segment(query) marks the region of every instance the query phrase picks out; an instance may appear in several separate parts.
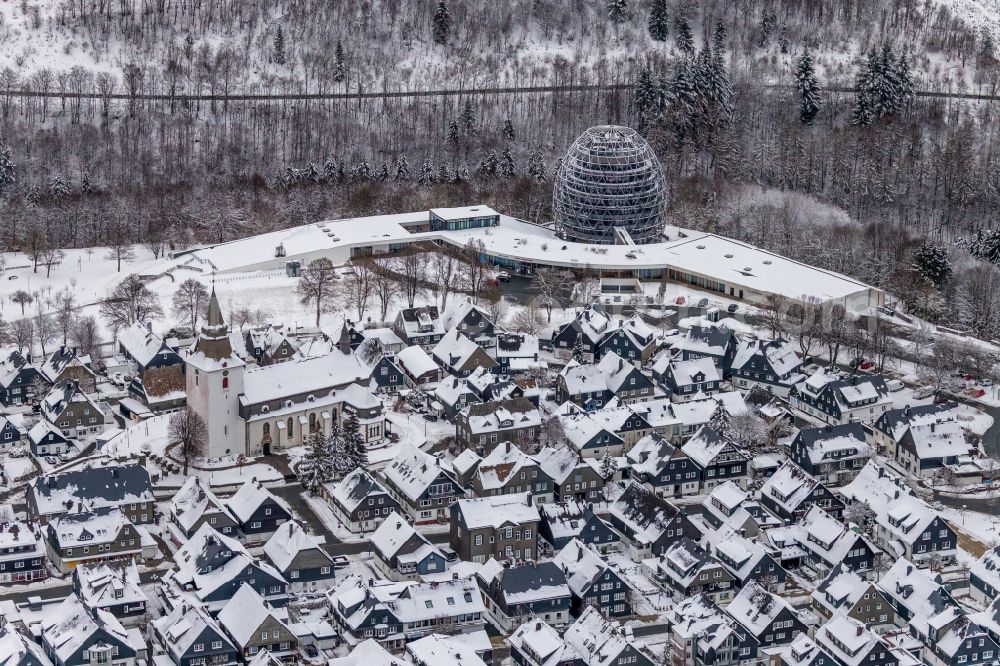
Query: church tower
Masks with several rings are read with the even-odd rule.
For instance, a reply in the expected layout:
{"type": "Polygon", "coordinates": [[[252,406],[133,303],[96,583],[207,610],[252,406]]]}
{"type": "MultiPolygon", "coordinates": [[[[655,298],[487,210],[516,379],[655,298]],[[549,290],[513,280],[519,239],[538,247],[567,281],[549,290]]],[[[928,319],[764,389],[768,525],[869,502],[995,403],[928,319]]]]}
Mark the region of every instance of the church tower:
{"type": "Polygon", "coordinates": [[[239,413],[239,398],[243,391],[245,364],[233,351],[229,338],[228,328],[223,319],[220,307],[213,287],[209,304],[207,320],[186,360],[186,379],[187,405],[203,418],[208,427],[208,440],[205,455],[211,459],[229,455],[234,457],[246,452],[245,433],[245,424],[239,413]]]}

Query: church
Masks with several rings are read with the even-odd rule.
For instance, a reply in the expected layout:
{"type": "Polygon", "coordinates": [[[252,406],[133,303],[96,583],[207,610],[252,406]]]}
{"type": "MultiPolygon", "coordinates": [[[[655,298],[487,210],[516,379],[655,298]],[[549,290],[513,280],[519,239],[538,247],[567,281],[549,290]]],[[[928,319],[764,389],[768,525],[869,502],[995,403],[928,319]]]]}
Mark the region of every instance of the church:
{"type": "Polygon", "coordinates": [[[357,414],[362,437],[369,446],[384,441],[386,424],[383,404],[370,388],[373,368],[353,354],[334,348],[329,354],[261,367],[250,367],[233,351],[228,330],[213,288],[206,321],[185,360],[185,376],[188,406],[203,418],[209,428],[205,456],[211,458],[266,455],[304,444],[313,433],[329,434],[335,418],[341,426],[349,414],[357,414]]]}

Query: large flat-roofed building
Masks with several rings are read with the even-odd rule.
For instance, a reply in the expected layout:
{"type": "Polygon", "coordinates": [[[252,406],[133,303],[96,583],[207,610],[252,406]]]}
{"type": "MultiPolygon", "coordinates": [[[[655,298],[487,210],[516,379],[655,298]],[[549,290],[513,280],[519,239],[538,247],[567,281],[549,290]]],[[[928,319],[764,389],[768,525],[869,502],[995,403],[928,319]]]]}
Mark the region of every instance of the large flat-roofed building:
{"type": "Polygon", "coordinates": [[[529,275],[544,266],[591,272],[603,278],[667,279],[752,304],[762,304],[772,295],[800,301],[813,300],[824,303],[841,303],[847,310],[860,311],[886,302],[882,291],[847,276],[799,262],[739,241],[709,233],[689,231],[671,239],[642,245],[583,243],[559,239],[551,229],[499,214],[484,205],[465,208],[444,209],[320,222],[216,245],[176,259],[177,264],[193,270],[222,273],[283,269],[290,259],[304,265],[323,256],[340,265],[358,257],[391,255],[417,243],[426,248],[436,245],[462,249],[471,240],[480,245],[482,260],[509,271],[529,275]],[[452,228],[431,229],[435,225],[452,228]]]}

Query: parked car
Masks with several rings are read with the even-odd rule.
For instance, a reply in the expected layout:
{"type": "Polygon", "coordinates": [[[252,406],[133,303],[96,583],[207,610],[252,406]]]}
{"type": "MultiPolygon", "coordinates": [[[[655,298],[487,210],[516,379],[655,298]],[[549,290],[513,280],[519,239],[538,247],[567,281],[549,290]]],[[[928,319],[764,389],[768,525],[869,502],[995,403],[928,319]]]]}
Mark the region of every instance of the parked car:
{"type": "Polygon", "coordinates": [[[676,306],[677,305],[684,305],[686,302],[686,298],[682,296],[678,296],[675,301],[676,306]]]}
{"type": "Polygon", "coordinates": [[[931,397],[934,393],[934,388],[929,386],[925,386],[917,389],[912,396],[916,399],[921,400],[931,397]]]}
{"type": "Polygon", "coordinates": [[[709,299],[707,298],[703,298],[698,301],[698,307],[702,308],[707,307],[709,303],[709,299]]]}
{"type": "Polygon", "coordinates": [[[510,274],[506,271],[501,271],[496,274],[496,279],[501,282],[509,282],[511,278],[510,274]]]}
{"type": "Polygon", "coordinates": [[[993,380],[988,378],[983,378],[978,381],[978,385],[984,387],[989,387],[993,386],[993,380]]]}
{"type": "Polygon", "coordinates": [[[518,297],[512,294],[504,294],[503,296],[504,300],[505,300],[511,303],[518,303],[519,301],[518,297]]]}
{"type": "Polygon", "coordinates": [[[727,310],[729,313],[733,313],[737,311],[738,309],[738,304],[734,303],[728,306],[727,310]]]}
{"type": "Polygon", "coordinates": [[[901,380],[893,379],[886,382],[887,389],[892,392],[896,392],[902,390],[905,386],[901,380]]]}

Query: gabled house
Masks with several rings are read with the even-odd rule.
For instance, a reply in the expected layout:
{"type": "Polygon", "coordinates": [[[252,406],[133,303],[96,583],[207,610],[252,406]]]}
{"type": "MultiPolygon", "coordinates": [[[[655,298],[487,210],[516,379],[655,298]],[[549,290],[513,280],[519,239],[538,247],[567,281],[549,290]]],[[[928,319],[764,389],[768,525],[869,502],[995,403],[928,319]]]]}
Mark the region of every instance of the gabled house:
{"type": "Polygon", "coordinates": [[[52,518],[63,514],[104,507],[118,507],[133,522],[138,524],[151,523],[154,518],[155,502],[150,475],[146,468],[138,464],[104,465],[97,462],[89,462],[71,470],[41,475],[32,480],[26,494],[28,515],[44,524],[52,518]]]}
{"type": "Polygon", "coordinates": [[[65,381],[72,381],[85,393],[94,394],[97,389],[96,375],[91,368],[91,360],[89,355],[78,355],[75,348],[62,345],[47,356],[39,366],[38,371],[49,385],[55,385],[65,381]]]}
{"type": "Polygon", "coordinates": [[[806,632],[807,628],[797,611],[783,598],[770,592],[758,583],[752,581],[745,585],[725,609],[726,613],[751,634],[762,648],[777,645],[790,643],[797,634],[806,632]]]}
{"type": "Polygon", "coordinates": [[[138,569],[133,560],[126,563],[111,565],[106,563],[82,564],[73,569],[72,576],[73,592],[89,607],[97,608],[110,613],[126,626],[134,626],[145,623],[148,599],[141,587],[142,583],[138,569]]]}
{"type": "Polygon", "coordinates": [[[559,503],[546,504],[539,507],[540,516],[539,535],[554,551],[560,551],[573,539],[593,547],[602,554],[606,554],[620,542],[620,536],[602,519],[593,512],[592,505],[575,500],[566,500],[559,503]]]}
{"type": "Polygon", "coordinates": [[[966,456],[974,449],[967,440],[964,432],[958,421],[953,418],[947,418],[936,421],[913,423],[907,429],[896,445],[896,459],[907,471],[915,476],[923,478],[940,471],[947,466],[959,464],[961,457],[966,456]]]}
{"type": "Polygon", "coordinates": [[[486,632],[481,632],[468,636],[448,636],[440,634],[432,634],[408,643],[406,647],[406,654],[416,666],[486,666],[484,659],[485,652],[492,656],[492,646],[486,632]],[[489,651],[482,650],[483,645],[477,643],[475,636],[482,636],[486,647],[489,651]]]}
{"type": "Polygon", "coordinates": [[[117,666],[134,666],[146,658],[146,647],[140,632],[136,629],[128,630],[109,612],[89,606],[74,594],[70,594],[58,606],[45,616],[41,623],[41,643],[45,653],[55,666],[88,666],[95,663],[117,666]]]}
{"type": "Polygon", "coordinates": [[[284,502],[271,493],[260,481],[252,479],[245,482],[234,495],[223,501],[224,506],[236,521],[239,529],[240,539],[249,544],[258,544],[267,540],[283,524],[291,519],[291,512],[284,502]]]}
{"type": "Polygon", "coordinates": [[[818,646],[833,657],[836,662],[850,666],[858,665],[885,666],[900,666],[899,656],[876,634],[868,629],[862,622],[844,615],[836,615],[816,630],[815,639],[818,646]]]}
{"type": "Polygon", "coordinates": [[[873,422],[892,406],[893,401],[884,379],[880,375],[868,374],[857,374],[846,378],[822,368],[793,387],[789,394],[789,402],[792,408],[800,411],[808,416],[830,424],[840,424],[852,421],[873,422]]]}
{"type": "Polygon", "coordinates": [[[453,297],[445,308],[441,316],[443,328],[447,331],[457,330],[461,334],[482,347],[490,347],[497,336],[495,329],[495,324],[487,311],[463,297],[453,297]]]}
{"type": "Polygon", "coordinates": [[[860,422],[850,422],[844,424],[802,429],[796,434],[789,446],[790,458],[805,471],[827,485],[835,486],[850,482],[871,458],[872,450],[866,439],[865,429],[860,422]]]}
{"type": "Polygon", "coordinates": [[[24,439],[25,435],[22,429],[23,420],[14,415],[0,415],[0,452],[5,452],[20,445],[24,439]]]}
{"type": "Polygon", "coordinates": [[[557,328],[552,337],[552,342],[557,358],[568,359],[576,354],[592,362],[600,357],[599,343],[609,333],[612,322],[612,318],[600,306],[592,305],[579,313],[572,321],[557,328]]]}
{"type": "Polygon", "coordinates": [[[911,632],[929,648],[922,655],[926,662],[932,666],[952,666],[956,664],[975,666],[991,665],[996,661],[1000,646],[984,627],[980,625],[962,610],[957,608],[948,608],[929,618],[919,618],[910,622],[911,632]]]}
{"type": "Polygon", "coordinates": [[[51,662],[39,645],[26,635],[27,631],[21,630],[12,622],[8,622],[0,626],[0,654],[4,655],[4,666],[51,666],[51,662]]]}
{"type": "Polygon", "coordinates": [[[436,414],[450,421],[454,421],[458,414],[468,405],[482,402],[482,398],[466,378],[462,377],[448,376],[442,379],[434,388],[433,392],[428,395],[429,406],[434,410],[436,414]]]}
{"type": "Polygon", "coordinates": [[[86,394],[82,390],[73,380],[66,380],[52,387],[42,400],[40,412],[41,416],[60,429],[63,435],[71,440],[95,435],[116,424],[109,410],[86,394]]]}
{"type": "Polygon", "coordinates": [[[873,423],[870,432],[872,442],[880,453],[897,460],[897,448],[900,441],[912,425],[928,425],[932,423],[941,423],[956,419],[956,405],[950,402],[942,402],[934,404],[909,406],[887,410],[873,423]]]}
{"type": "Polygon", "coordinates": [[[556,398],[559,403],[569,401],[584,409],[591,410],[599,408],[608,403],[615,396],[621,402],[627,404],[653,398],[655,393],[655,386],[652,380],[635,367],[613,352],[608,352],[597,364],[580,364],[572,361],[565,366],[557,378],[556,387],[556,398]]]}
{"type": "Polygon", "coordinates": [[[919,568],[905,557],[897,559],[887,571],[883,573],[877,583],[878,587],[889,600],[895,611],[895,619],[898,626],[907,627],[916,620],[936,616],[946,610],[959,608],[958,604],[944,585],[942,576],[938,573],[932,576],[930,572],[919,568]]]}
{"type": "Polygon", "coordinates": [[[116,507],[103,507],[92,510],[63,515],[55,518],[48,523],[46,533],[46,548],[53,565],[63,573],[68,573],[80,563],[103,562],[151,557],[156,553],[156,546],[150,535],[132,523],[128,516],[116,507]]]}
{"type": "Polygon", "coordinates": [[[772,394],[784,398],[788,397],[792,387],[805,378],[802,372],[802,361],[791,342],[783,339],[768,341],[749,338],[739,342],[731,366],[732,381],[739,389],[748,389],[758,385],[772,394]]]}
{"type": "Polygon", "coordinates": [[[410,444],[404,444],[388,465],[381,470],[386,489],[415,524],[425,524],[447,520],[448,508],[455,499],[465,496],[465,492],[459,483],[451,466],[436,456],[429,454],[410,444]]]}
{"type": "Polygon", "coordinates": [[[392,329],[400,339],[410,346],[416,345],[428,352],[442,339],[446,330],[437,307],[432,305],[412,308],[403,308],[397,314],[393,322],[392,329]]]}
{"type": "Polygon", "coordinates": [[[68,437],[63,432],[50,422],[41,418],[28,432],[27,437],[28,445],[33,455],[37,457],[62,456],[68,454],[75,449],[71,446],[68,437]]]}
{"type": "Polygon", "coordinates": [[[506,639],[510,649],[511,660],[517,666],[585,666],[582,655],[566,642],[552,626],[540,620],[536,619],[521,623],[506,639]]]}
{"type": "MultiPolygon", "coordinates": [[[[17,519],[12,506],[4,504],[0,506],[0,583],[6,584],[43,580],[48,577],[48,570],[45,543],[36,526],[17,519]]],[[[0,625],[4,624],[0,617],[0,625]]]]}
{"type": "Polygon", "coordinates": [[[644,569],[650,573],[650,577],[666,592],[677,601],[696,595],[706,595],[716,603],[722,604],[727,603],[732,599],[735,589],[735,577],[717,560],[707,551],[689,538],[683,537],[675,541],[658,556],[644,560],[642,564],[644,569]]]}
{"type": "Polygon", "coordinates": [[[948,563],[955,560],[958,547],[958,537],[955,531],[941,515],[920,498],[910,495],[902,495],[886,505],[871,507],[875,512],[875,542],[886,551],[919,563],[934,559],[948,563]]]}
{"type": "Polygon", "coordinates": [[[985,550],[983,554],[969,565],[970,579],[969,595],[982,605],[989,605],[992,601],[1000,596],[1000,545],[985,550]]]}
{"type": "Polygon", "coordinates": [[[656,340],[657,330],[652,326],[648,324],[637,314],[626,320],[619,320],[617,328],[613,328],[606,332],[598,344],[598,353],[601,357],[609,353],[613,353],[628,361],[637,367],[641,367],[651,359],[656,349],[656,340]]]}
{"type": "Polygon", "coordinates": [[[236,591],[231,598],[220,610],[217,616],[218,623],[223,629],[246,660],[264,650],[277,657],[294,655],[297,650],[298,642],[295,636],[289,628],[274,612],[253,588],[244,582],[236,591]]]}
{"type": "Polygon", "coordinates": [[[500,372],[512,376],[521,375],[536,370],[544,370],[547,366],[547,362],[539,358],[539,340],[537,336],[528,333],[506,332],[501,332],[496,335],[496,345],[494,353],[500,372]]]}
{"type": "Polygon", "coordinates": [[[626,459],[630,466],[631,477],[641,483],[654,492],[665,497],[677,497],[696,494],[700,491],[702,470],[679,446],[675,446],[670,440],[655,432],[640,439],[626,454],[626,459]]]}
{"type": "Polygon", "coordinates": [[[841,666],[829,654],[816,644],[814,640],[806,634],[800,634],[789,644],[771,647],[762,652],[769,658],[768,666],[841,666]]]}
{"type": "Polygon", "coordinates": [[[633,608],[630,599],[632,588],[627,578],[609,564],[590,546],[574,538],[565,545],[554,558],[553,562],[562,569],[572,595],[571,614],[578,619],[588,607],[596,607],[606,618],[618,618],[633,615],[633,608]]]}
{"type": "Polygon", "coordinates": [[[709,492],[716,486],[731,480],[742,487],[746,485],[749,475],[750,457],[742,451],[727,437],[717,432],[708,424],[701,428],[680,449],[701,471],[702,488],[709,492]]]}
{"type": "Polygon", "coordinates": [[[124,329],[119,330],[117,334],[118,350],[125,358],[135,364],[139,373],[149,368],[173,365],[183,365],[184,361],[174,348],[170,346],[164,338],[152,332],[151,324],[137,322],[124,329]]]}
{"type": "Polygon", "coordinates": [[[674,345],[674,349],[680,356],[680,360],[685,361],[701,358],[710,358],[725,378],[729,375],[732,363],[736,353],[738,342],[734,333],[723,326],[693,326],[688,331],[685,337],[674,345]]]}
{"type": "Polygon", "coordinates": [[[499,368],[499,364],[488,354],[484,348],[462,333],[457,329],[450,329],[433,348],[432,357],[439,366],[452,375],[462,377],[466,377],[479,368],[484,368],[490,370],[499,368]]]}
{"type": "Polygon", "coordinates": [[[777,560],[777,554],[757,541],[751,540],[727,527],[708,535],[712,553],[733,577],[735,586],[742,587],[753,581],[773,592],[780,593],[784,591],[787,573],[777,560]]]}
{"type": "Polygon", "coordinates": [[[572,447],[565,446],[556,448],[547,445],[532,457],[553,483],[554,501],[563,502],[567,501],[594,502],[602,501],[604,488],[607,481],[600,473],[599,461],[595,458],[584,458],[572,447]]]}
{"type": "Polygon", "coordinates": [[[249,356],[260,366],[265,366],[287,361],[295,358],[298,348],[297,343],[291,339],[281,327],[269,326],[249,329],[244,336],[244,344],[249,356]]]}
{"type": "MultiPolygon", "coordinates": [[[[168,366],[147,368],[133,377],[128,389],[130,398],[138,401],[152,412],[161,413],[175,411],[185,406],[187,397],[186,390],[186,382],[183,366],[177,364],[168,366]]],[[[120,408],[125,406],[120,403],[120,408]]]]}
{"type": "Polygon", "coordinates": [[[443,371],[423,348],[413,345],[405,348],[396,355],[395,364],[404,374],[406,383],[409,387],[414,388],[426,386],[430,387],[442,379],[443,371]]]}
{"type": "Polygon", "coordinates": [[[542,620],[554,626],[564,626],[572,620],[570,611],[572,596],[562,569],[554,562],[537,563],[528,562],[506,568],[494,559],[490,559],[477,571],[476,578],[483,593],[487,616],[497,629],[503,633],[509,633],[519,624],[533,618],[542,620]]]}
{"type": "Polygon", "coordinates": [[[388,579],[393,581],[416,580],[422,576],[444,572],[446,565],[445,558],[438,548],[430,543],[426,537],[415,529],[398,514],[390,514],[372,535],[369,542],[374,556],[373,560],[376,566],[388,579]]]}
{"type": "Polygon", "coordinates": [[[767,531],[768,538],[776,547],[783,548],[797,544],[805,554],[805,563],[820,577],[827,575],[834,567],[841,566],[866,578],[874,575],[881,551],[861,534],[838,520],[818,506],[812,505],[797,524],[767,531]]]}
{"type": "Polygon", "coordinates": [[[787,460],[762,486],[759,492],[760,501],[771,513],[786,521],[792,521],[802,517],[811,506],[817,505],[836,518],[841,518],[844,508],[844,502],[837,497],[824,485],[793,462],[787,460]]]}
{"type": "Polygon", "coordinates": [[[702,666],[735,666],[742,663],[747,663],[757,658],[759,645],[755,637],[723,611],[704,594],[682,600],[666,612],[666,619],[670,628],[669,638],[664,649],[664,659],[670,659],[669,663],[702,666]]]}
{"type": "Polygon", "coordinates": [[[559,410],[558,418],[563,437],[578,456],[586,459],[590,459],[608,455],[619,457],[624,454],[627,446],[623,435],[615,432],[614,427],[605,419],[593,416],[598,412],[585,412],[572,403],[565,403],[559,410]]]}
{"type": "Polygon", "coordinates": [[[895,612],[892,603],[878,585],[863,578],[843,565],[836,565],[812,592],[812,606],[821,617],[829,619],[837,615],[844,615],[865,624],[865,626],[880,634],[896,626],[895,612]]]}
{"type": "Polygon", "coordinates": [[[538,505],[553,501],[553,481],[536,460],[526,454],[508,441],[499,445],[480,461],[471,477],[470,488],[476,497],[530,493],[534,503],[538,505]]]}
{"type": "Polygon", "coordinates": [[[460,499],[451,505],[449,545],[458,555],[461,560],[482,563],[492,558],[533,560],[538,557],[537,538],[540,516],[529,492],[521,495],[502,495],[482,498],[460,499]]]}
{"type": "Polygon", "coordinates": [[[456,436],[462,447],[474,449],[481,455],[486,455],[502,442],[511,442],[523,446],[536,441],[541,429],[541,415],[537,407],[524,397],[508,400],[492,401],[468,406],[460,412],[456,420],[456,436]]]}
{"type": "Polygon", "coordinates": [[[674,505],[644,488],[634,481],[630,481],[619,498],[609,505],[609,516],[612,526],[624,535],[630,549],[633,560],[638,561],[662,554],[678,539],[686,537],[694,541],[700,540],[701,534],[698,528],[674,505]]]}
{"type": "Polygon", "coordinates": [[[198,605],[184,603],[151,623],[153,640],[164,652],[175,666],[199,666],[203,664],[211,664],[215,666],[232,666],[239,662],[240,652],[216,620],[198,605]]]}
{"type": "Polygon", "coordinates": [[[631,631],[617,622],[605,617],[594,607],[586,609],[564,634],[564,640],[582,655],[584,663],[588,666],[622,666],[626,664],[634,664],[638,666],[654,666],[657,662],[644,646],[633,638],[631,631]]]}
{"type": "Polygon", "coordinates": [[[373,339],[365,339],[354,353],[359,361],[370,369],[370,375],[374,390],[380,393],[395,393],[407,386],[407,377],[405,373],[395,360],[395,352],[387,349],[380,341],[373,339]]]}
{"type": "Polygon", "coordinates": [[[205,605],[209,612],[215,613],[227,603],[244,583],[251,585],[258,593],[272,604],[283,605],[287,600],[287,583],[279,572],[268,563],[251,556],[239,541],[221,534],[207,524],[203,524],[197,531],[173,556],[175,568],[164,574],[160,594],[169,610],[193,600],[205,605]]]}
{"type": "Polygon", "coordinates": [[[762,528],[778,526],[784,522],[767,511],[758,501],[731,480],[715,487],[702,504],[702,516],[705,523],[715,529],[726,527],[748,537],[756,537],[762,528]]]}
{"type": "Polygon", "coordinates": [[[264,556],[289,584],[290,588],[294,590],[323,588],[331,585],[335,576],[335,571],[333,559],[320,544],[322,537],[310,536],[296,520],[290,520],[280,525],[264,545],[263,550],[264,556]]]}
{"type": "Polygon", "coordinates": [[[358,467],[338,482],[324,484],[321,491],[338,519],[349,531],[357,533],[371,532],[386,518],[394,512],[399,512],[401,507],[384,486],[380,483],[366,470],[358,467]]]}
{"type": "Polygon", "coordinates": [[[49,385],[32,362],[30,352],[26,357],[18,350],[9,348],[0,352],[0,404],[7,406],[13,406],[25,404],[34,404],[46,392],[49,385]]]}
{"type": "Polygon", "coordinates": [[[657,364],[653,369],[653,375],[661,384],[673,402],[684,402],[697,397],[701,398],[719,391],[723,378],[721,372],[715,365],[712,359],[706,357],[684,361],[672,359],[664,364],[657,364]]]}
{"type": "Polygon", "coordinates": [[[226,509],[223,503],[205,483],[204,485],[198,476],[190,476],[167,504],[166,516],[169,521],[167,525],[171,540],[178,546],[192,536],[202,525],[207,524],[224,535],[237,538],[239,526],[238,522],[226,509]]]}

